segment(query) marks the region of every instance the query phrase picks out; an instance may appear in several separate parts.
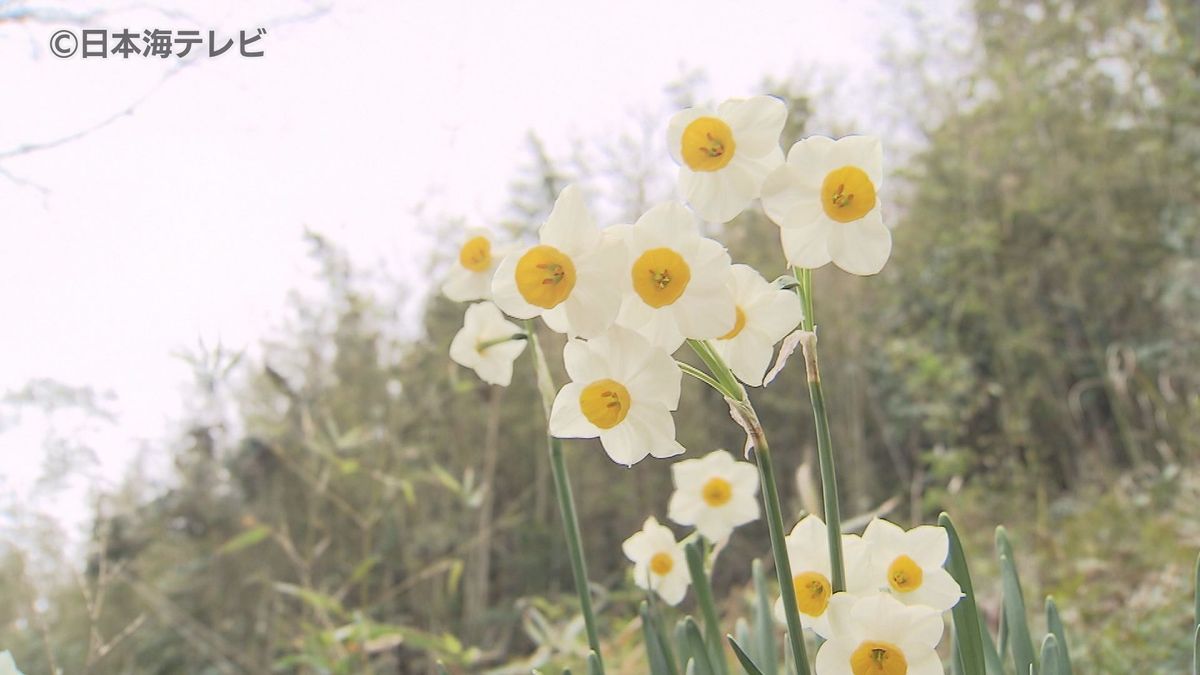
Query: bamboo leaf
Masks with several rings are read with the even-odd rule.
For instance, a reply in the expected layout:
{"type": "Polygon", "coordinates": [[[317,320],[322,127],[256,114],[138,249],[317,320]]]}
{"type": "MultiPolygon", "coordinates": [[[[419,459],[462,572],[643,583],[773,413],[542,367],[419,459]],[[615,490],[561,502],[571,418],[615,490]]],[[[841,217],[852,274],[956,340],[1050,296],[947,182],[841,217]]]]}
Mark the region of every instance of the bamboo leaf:
{"type": "Polygon", "coordinates": [[[778,675],[777,649],[775,639],[775,628],[771,597],[768,591],[768,584],[761,560],[755,559],[752,565],[753,578],[757,597],[753,627],[754,655],[764,675],[778,675]]]}
{"type": "Polygon", "coordinates": [[[1003,527],[998,527],[996,533],[997,548],[1000,552],[1004,614],[1010,635],[1009,639],[1016,673],[1038,675],[1033,645],[1027,622],[1026,610],[1019,578],[1014,561],[1011,557],[1011,546],[1003,527]]]}
{"type": "MultiPolygon", "coordinates": [[[[1065,629],[1062,622],[1053,597],[1047,596],[1046,603],[1047,626],[1049,633],[1055,637],[1057,650],[1057,663],[1058,675],[1073,675],[1065,633],[1065,629]]],[[[1045,671],[1046,665],[1043,660],[1043,675],[1049,675],[1045,671]]]]}
{"type": "Polygon", "coordinates": [[[245,531],[235,536],[220,546],[216,551],[216,555],[224,555],[233,553],[250,547],[264,540],[270,536],[272,531],[267,525],[260,524],[245,531]]]}
{"type": "Polygon", "coordinates": [[[318,591],[282,582],[276,582],[272,585],[277,591],[298,598],[315,609],[331,612],[340,616],[345,614],[345,611],[340,603],[334,598],[318,591]]]}
{"type": "Polygon", "coordinates": [[[764,675],[764,674],[745,651],[740,646],[733,636],[726,636],[734,652],[737,659],[747,675],[764,675]]]}
{"type": "Polygon", "coordinates": [[[955,629],[957,661],[961,666],[963,675],[983,675],[987,673],[982,642],[982,627],[976,602],[972,582],[963,548],[952,521],[947,513],[941,513],[938,520],[940,526],[947,532],[949,540],[949,553],[947,561],[947,569],[958,584],[964,595],[953,608],[952,615],[955,629]]]}

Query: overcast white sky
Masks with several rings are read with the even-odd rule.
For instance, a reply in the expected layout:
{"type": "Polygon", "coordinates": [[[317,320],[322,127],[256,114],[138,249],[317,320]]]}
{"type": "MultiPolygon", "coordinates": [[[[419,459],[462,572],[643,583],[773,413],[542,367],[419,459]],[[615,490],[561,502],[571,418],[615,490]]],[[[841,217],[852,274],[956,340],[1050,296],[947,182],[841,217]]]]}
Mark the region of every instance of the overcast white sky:
{"type": "MultiPolygon", "coordinates": [[[[51,140],[92,126],[145,97],[134,113],[78,140],[47,150],[0,161],[0,168],[47,191],[0,177],[0,394],[39,376],[115,392],[118,426],[91,436],[110,476],[116,476],[143,440],[163,438],[180,412],[189,370],[170,353],[204,340],[252,348],[284,316],[286,293],[310,277],[300,233],[307,224],[346,245],[361,264],[384,263],[418,285],[431,242],[417,228],[417,205],[486,226],[502,213],[513,171],[525,160],[524,139],[531,128],[561,151],[573,137],[595,138],[634,127],[631,111],[661,111],[663,128],[669,113],[663,87],[691,68],[708,73],[704,95],[716,99],[754,94],[763,77],[805,72],[835,96],[847,121],[870,133],[883,101],[870,95],[883,40],[897,25],[898,14],[886,0],[841,3],[682,1],[341,2],[307,21],[285,22],[318,6],[301,2],[112,2],[110,12],[82,23],[0,24],[0,154],[22,144],[51,140]],[[61,28],[241,30],[267,27],[263,59],[200,55],[159,86],[169,65],[156,59],[57,59],[48,52],[50,34],[61,28]]],[[[41,427],[28,420],[0,435],[0,490],[24,499],[40,467],[41,427]]]]}

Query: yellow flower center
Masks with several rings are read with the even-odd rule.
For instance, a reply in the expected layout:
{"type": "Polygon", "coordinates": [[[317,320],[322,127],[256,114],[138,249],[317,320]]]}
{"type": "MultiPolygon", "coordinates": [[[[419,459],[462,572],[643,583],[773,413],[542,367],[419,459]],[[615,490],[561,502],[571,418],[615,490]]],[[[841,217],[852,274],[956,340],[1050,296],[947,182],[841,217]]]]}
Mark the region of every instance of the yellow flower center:
{"type": "Polygon", "coordinates": [[[744,329],[746,322],[746,317],[744,312],[740,306],[735,306],[735,322],[733,328],[728,332],[717,339],[722,340],[729,340],[737,336],[744,329]]]}
{"type": "Polygon", "coordinates": [[[660,552],[653,555],[650,561],[650,570],[655,574],[659,576],[664,576],[670,572],[674,566],[674,561],[671,555],[664,552],[660,552]]]}
{"type": "Polygon", "coordinates": [[[799,611],[809,616],[816,617],[821,616],[827,608],[832,592],[831,584],[827,577],[817,572],[808,571],[793,576],[793,586],[799,611]]]}
{"type": "Polygon", "coordinates": [[[462,266],[470,271],[479,272],[485,271],[490,267],[492,260],[490,241],[486,237],[476,236],[467,241],[460,250],[459,261],[462,266]]]}
{"type": "Polygon", "coordinates": [[[516,265],[515,276],[516,285],[523,298],[532,305],[546,309],[553,308],[565,300],[573,290],[576,280],[575,267],[570,257],[554,247],[546,245],[539,245],[533,247],[522,256],[516,265]]]}
{"type": "Polygon", "coordinates": [[[719,507],[729,502],[732,496],[732,486],[728,481],[720,477],[713,477],[704,484],[701,490],[701,495],[704,501],[711,507],[719,507]]]}
{"type": "Polygon", "coordinates": [[[854,166],[844,166],[829,173],[824,179],[821,191],[822,203],[825,213],[833,220],[844,223],[860,219],[872,210],[876,203],[876,193],[874,184],[863,170],[854,166]]]}
{"type": "Polygon", "coordinates": [[[611,379],[601,379],[586,386],[580,395],[580,407],[586,418],[594,425],[602,429],[609,429],[620,423],[628,413],[631,401],[629,393],[625,386],[611,379]]]}
{"type": "Polygon", "coordinates": [[[852,654],[850,658],[850,665],[853,675],[906,675],[908,668],[906,659],[902,651],[896,646],[890,643],[879,641],[863,641],[852,654]]]}
{"type": "Polygon", "coordinates": [[[656,248],[645,251],[633,264],[631,271],[634,290],[645,303],[656,309],[672,304],[682,295],[690,281],[690,268],[681,256],[670,248],[656,248]]]}
{"type": "Polygon", "coordinates": [[[909,592],[915,590],[921,586],[923,579],[923,572],[920,566],[907,555],[901,555],[892,562],[888,569],[888,581],[892,588],[899,592],[909,592]]]}
{"type": "Polygon", "coordinates": [[[725,167],[733,158],[736,146],[731,129],[724,121],[714,117],[701,117],[692,121],[684,130],[681,141],[681,154],[686,165],[694,171],[716,171],[725,167]]]}

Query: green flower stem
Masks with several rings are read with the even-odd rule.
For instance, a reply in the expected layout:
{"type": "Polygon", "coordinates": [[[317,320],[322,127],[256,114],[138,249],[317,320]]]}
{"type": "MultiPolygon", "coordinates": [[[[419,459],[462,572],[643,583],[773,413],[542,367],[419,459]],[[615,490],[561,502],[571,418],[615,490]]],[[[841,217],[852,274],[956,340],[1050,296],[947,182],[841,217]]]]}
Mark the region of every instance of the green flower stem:
{"type": "Polygon", "coordinates": [[[723,393],[721,385],[712,377],[703,371],[683,362],[677,361],[677,364],[680,368],[682,372],[690,376],[707,384],[719,392],[723,393]]]}
{"type": "Polygon", "coordinates": [[[790,562],[786,547],[784,521],[771,454],[764,430],[744,388],[739,384],[729,368],[707,343],[689,339],[689,344],[711,370],[715,380],[723,384],[717,389],[724,393],[734,415],[737,416],[753,443],[770,537],[773,556],[785,613],[788,637],[797,672],[801,675],[811,675],[804,639],[804,634],[797,607],[790,562]]]}
{"type": "Polygon", "coordinates": [[[584,620],[589,645],[593,653],[599,657],[600,645],[594,612],[592,607],[586,563],[583,552],[582,541],[571,487],[563,455],[561,439],[550,436],[548,442],[557,497],[563,522],[574,580],[584,620]]]}
{"type": "Polygon", "coordinates": [[[801,675],[810,675],[809,663],[805,647],[803,629],[798,612],[790,564],[785,541],[784,525],[771,454],[765,436],[755,418],[751,425],[759,430],[754,439],[756,462],[760,476],[772,550],[784,608],[788,635],[797,672],[801,675]]]}
{"type": "MultiPolygon", "coordinates": [[[[600,658],[600,641],[593,609],[586,566],[577,514],[562,447],[562,441],[548,433],[549,452],[556,494],[563,523],[574,580],[589,644],[594,661],[589,660],[589,668],[603,675],[603,664],[600,658]]],[[[548,425],[555,393],[545,356],[531,323],[526,321],[526,334],[532,346],[537,381],[548,425]]]]}
{"type": "Polygon", "coordinates": [[[824,508],[824,519],[826,523],[832,574],[832,591],[836,593],[846,589],[844,562],[841,538],[841,523],[837,481],[828,419],[820,376],[816,345],[815,322],[811,270],[796,268],[795,273],[800,285],[797,290],[805,308],[802,327],[810,334],[802,342],[809,389],[817,437],[817,444],[824,508]]]}
{"type": "Polygon", "coordinates": [[[746,395],[744,389],[721,358],[706,341],[693,339],[686,340],[689,346],[705,364],[709,369],[717,383],[716,388],[727,397],[739,402],[746,401],[746,395]]]}
{"type": "Polygon", "coordinates": [[[513,335],[484,341],[477,343],[476,348],[480,353],[491,347],[513,341],[526,340],[528,336],[526,333],[519,333],[513,335]]]}

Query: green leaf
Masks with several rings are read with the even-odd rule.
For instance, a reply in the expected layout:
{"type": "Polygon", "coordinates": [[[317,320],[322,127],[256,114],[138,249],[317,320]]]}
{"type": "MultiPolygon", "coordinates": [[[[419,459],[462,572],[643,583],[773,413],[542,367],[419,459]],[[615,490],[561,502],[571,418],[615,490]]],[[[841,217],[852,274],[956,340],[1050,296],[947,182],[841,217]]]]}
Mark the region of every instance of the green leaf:
{"type": "Polygon", "coordinates": [[[1004,675],[1003,662],[991,635],[987,628],[986,624],[981,616],[979,617],[980,632],[984,650],[984,656],[987,675],[1004,675]]]}
{"type": "Polygon", "coordinates": [[[599,657],[595,651],[589,651],[587,662],[588,675],[604,675],[603,667],[599,657]]]}
{"type": "MultiPolygon", "coordinates": [[[[686,626],[688,618],[685,617],[680,619],[676,624],[674,634],[675,641],[680,663],[687,664],[692,658],[692,649],[688,638],[686,626]]],[[[688,669],[685,665],[685,671],[688,669]]]]}
{"type": "Polygon", "coordinates": [[[334,598],[321,592],[282,582],[276,582],[272,585],[277,591],[300,599],[313,608],[333,613],[341,616],[345,615],[345,611],[341,604],[334,598]]]}
{"type": "Polygon", "coordinates": [[[664,644],[655,618],[652,614],[648,603],[643,601],[640,606],[639,611],[642,621],[643,634],[648,661],[651,671],[651,675],[677,675],[677,669],[670,650],[668,646],[664,644]]]}
{"type": "Polygon", "coordinates": [[[773,605],[768,589],[768,585],[761,560],[755,559],[752,564],[753,577],[757,598],[753,625],[754,655],[764,675],[778,675],[777,649],[775,639],[775,628],[773,612],[773,605]]]}
{"type": "Polygon", "coordinates": [[[1035,659],[1034,649],[1027,622],[1026,610],[1018,574],[1011,555],[1012,549],[1003,526],[996,529],[997,548],[1000,553],[1004,614],[1010,634],[1011,652],[1016,673],[1038,675],[1035,659]]]}
{"type": "MultiPolygon", "coordinates": [[[[1197,559],[1194,578],[1195,584],[1195,606],[1194,621],[1197,628],[1200,628],[1200,555],[1197,559]]],[[[1198,654],[1198,658],[1200,658],[1200,654],[1198,654]]]]}
{"type": "Polygon", "coordinates": [[[1041,675],[1063,675],[1059,669],[1060,659],[1057,638],[1052,634],[1047,634],[1042,643],[1040,656],[1042,668],[1041,675]]]}
{"type": "Polygon", "coordinates": [[[733,636],[726,636],[734,652],[736,657],[747,675],[765,675],[762,671],[754,662],[750,657],[740,646],[733,636]]]}
{"type": "Polygon", "coordinates": [[[743,644],[748,646],[748,652],[753,658],[753,643],[752,634],[749,625],[743,617],[738,617],[735,623],[734,637],[739,644],[743,644]]]}
{"type": "MultiPolygon", "coordinates": [[[[1053,597],[1048,596],[1046,600],[1046,607],[1047,625],[1049,633],[1055,637],[1057,650],[1057,675],[1073,675],[1065,633],[1065,629],[1062,622],[1053,597]]],[[[1046,664],[1043,660],[1043,675],[1047,675],[1046,664]]]]}
{"type": "Polygon", "coordinates": [[[961,666],[963,675],[983,675],[987,673],[982,642],[982,628],[968,566],[962,545],[952,521],[946,512],[939,515],[938,523],[947,533],[949,540],[949,553],[947,561],[947,569],[962,590],[963,596],[953,608],[952,615],[955,629],[957,661],[961,666]]]}
{"type": "Polygon", "coordinates": [[[685,545],[685,557],[697,599],[697,604],[703,616],[705,626],[704,631],[705,643],[708,649],[709,662],[716,675],[728,675],[721,635],[721,630],[715,607],[711,586],[704,562],[704,540],[696,538],[685,545]]]}
{"type": "Polygon", "coordinates": [[[951,675],[963,675],[964,669],[961,651],[959,647],[958,631],[952,624],[951,629],[951,644],[950,649],[952,656],[950,664],[951,671],[951,675]]]}
{"type": "Polygon", "coordinates": [[[1200,675],[1200,625],[1198,625],[1195,631],[1193,649],[1194,649],[1193,658],[1193,675],[1200,675]]]}
{"type": "Polygon", "coordinates": [[[464,562],[460,559],[455,559],[450,562],[446,583],[447,592],[453,595],[457,594],[459,584],[464,568],[464,562]]]}
{"type": "Polygon", "coordinates": [[[216,551],[216,555],[224,555],[233,553],[250,547],[262,541],[270,536],[273,531],[266,525],[260,524],[245,531],[237,535],[220,546],[216,551]]]}
{"type": "Polygon", "coordinates": [[[436,665],[437,675],[450,675],[444,664],[439,660],[436,665]]]}
{"type": "Polygon", "coordinates": [[[716,675],[716,671],[711,662],[708,649],[698,625],[692,617],[684,617],[684,629],[694,665],[694,675],[716,675]]]}

